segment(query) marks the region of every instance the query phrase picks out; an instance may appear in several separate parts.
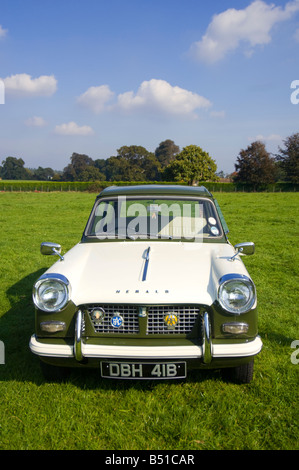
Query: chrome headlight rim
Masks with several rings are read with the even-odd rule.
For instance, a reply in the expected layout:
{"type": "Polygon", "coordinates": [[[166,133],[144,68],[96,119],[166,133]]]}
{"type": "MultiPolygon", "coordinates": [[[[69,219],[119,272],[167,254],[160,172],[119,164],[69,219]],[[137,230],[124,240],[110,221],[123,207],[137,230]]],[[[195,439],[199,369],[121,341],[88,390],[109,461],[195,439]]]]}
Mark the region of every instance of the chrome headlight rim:
{"type": "Polygon", "coordinates": [[[71,287],[68,279],[64,275],[53,273],[49,273],[41,276],[36,282],[33,287],[33,293],[32,295],[34,304],[38,309],[48,313],[54,313],[62,311],[66,306],[70,300],[71,292],[71,287]],[[62,301],[56,306],[52,308],[45,306],[41,299],[39,295],[39,291],[42,285],[46,282],[51,282],[51,281],[59,283],[63,288],[64,293],[64,297],[62,301]]]}
{"type": "Polygon", "coordinates": [[[228,313],[234,315],[240,315],[248,312],[254,308],[256,304],[256,289],[254,284],[252,280],[248,276],[239,274],[227,274],[222,277],[219,281],[218,296],[218,301],[221,307],[228,313]],[[249,294],[247,302],[242,306],[237,307],[233,308],[234,307],[228,305],[223,297],[223,291],[229,284],[234,282],[242,284],[249,289],[249,294]]]}

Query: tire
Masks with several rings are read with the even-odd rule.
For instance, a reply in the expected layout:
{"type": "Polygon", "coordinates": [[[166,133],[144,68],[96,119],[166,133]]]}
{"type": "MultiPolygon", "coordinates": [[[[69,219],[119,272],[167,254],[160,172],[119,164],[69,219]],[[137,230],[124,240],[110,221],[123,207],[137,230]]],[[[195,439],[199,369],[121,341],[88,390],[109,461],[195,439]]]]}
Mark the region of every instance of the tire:
{"type": "Polygon", "coordinates": [[[40,365],[42,373],[46,381],[51,382],[61,382],[65,381],[68,377],[69,375],[69,369],[64,367],[54,366],[46,363],[42,361],[40,361],[40,365]]]}
{"type": "Polygon", "coordinates": [[[232,381],[236,383],[241,383],[246,384],[250,383],[253,379],[254,360],[253,360],[248,363],[240,366],[238,366],[233,368],[225,369],[225,374],[229,376],[227,377],[232,381]]]}

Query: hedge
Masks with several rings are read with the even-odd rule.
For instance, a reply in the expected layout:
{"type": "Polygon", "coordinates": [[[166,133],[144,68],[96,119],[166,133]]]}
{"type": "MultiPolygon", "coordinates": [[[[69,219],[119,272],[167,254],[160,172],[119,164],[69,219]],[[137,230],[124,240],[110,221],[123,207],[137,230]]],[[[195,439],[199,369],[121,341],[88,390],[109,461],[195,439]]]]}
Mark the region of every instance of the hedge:
{"type": "MultiPolygon", "coordinates": [[[[162,185],[171,184],[185,184],[181,182],[129,182],[125,181],[109,182],[105,181],[91,182],[72,182],[38,181],[0,180],[0,191],[3,192],[15,191],[26,192],[40,192],[63,191],[82,191],[99,193],[103,189],[109,186],[140,185],[141,184],[158,184],[162,185]]],[[[198,185],[203,185],[212,192],[251,192],[255,191],[274,192],[297,192],[299,188],[299,184],[281,182],[277,183],[264,185],[256,189],[253,185],[248,184],[236,183],[210,182],[202,182],[198,185]]]]}

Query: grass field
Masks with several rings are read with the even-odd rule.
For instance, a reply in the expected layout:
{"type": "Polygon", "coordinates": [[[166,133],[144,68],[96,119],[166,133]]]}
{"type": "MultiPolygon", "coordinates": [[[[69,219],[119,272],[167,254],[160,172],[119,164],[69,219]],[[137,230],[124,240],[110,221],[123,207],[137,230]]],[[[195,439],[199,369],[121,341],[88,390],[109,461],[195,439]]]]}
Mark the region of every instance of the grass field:
{"type": "Polygon", "coordinates": [[[244,261],[257,286],[259,309],[259,329],[264,345],[262,352],[256,359],[254,381],[248,385],[238,385],[224,381],[219,372],[192,372],[184,382],[116,382],[103,380],[93,371],[73,371],[68,382],[60,384],[44,382],[37,358],[31,354],[28,345],[30,337],[34,330],[34,311],[31,299],[32,284],[55,259],[41,256],[38,247],[43,240],[61,243],[65,252],[79,240],[96,195],[81,193],[0,193],[1,246],[0,339],[5,344],[5,364],[0,366],[0,449],[29,449],[182,450],[225,450],[248,449],[259,450],[298,449],[298,382],[299,364],[292,364],[292,341],[299,340],[298,321],[298,217],[299,193],[216,193],[230,230],[230,242],[252,241],[256,242],[256,254],[244,261]]]}

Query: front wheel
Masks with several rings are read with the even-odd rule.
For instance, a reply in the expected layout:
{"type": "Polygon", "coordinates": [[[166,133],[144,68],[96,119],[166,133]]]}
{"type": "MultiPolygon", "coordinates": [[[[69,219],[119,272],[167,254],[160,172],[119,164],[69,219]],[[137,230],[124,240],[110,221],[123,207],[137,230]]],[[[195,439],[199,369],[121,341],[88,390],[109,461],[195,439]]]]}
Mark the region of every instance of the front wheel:
{"type": "Polygon", "coordinates": [[[243,365],[231,368],[225,369],[224,370],[225,375],[229,377],[228,378],[234,382],[239,383],[249,383],[253,380],[253,376],[254,360],[253,360],[248,363],[243,365]]]}

